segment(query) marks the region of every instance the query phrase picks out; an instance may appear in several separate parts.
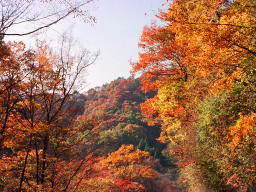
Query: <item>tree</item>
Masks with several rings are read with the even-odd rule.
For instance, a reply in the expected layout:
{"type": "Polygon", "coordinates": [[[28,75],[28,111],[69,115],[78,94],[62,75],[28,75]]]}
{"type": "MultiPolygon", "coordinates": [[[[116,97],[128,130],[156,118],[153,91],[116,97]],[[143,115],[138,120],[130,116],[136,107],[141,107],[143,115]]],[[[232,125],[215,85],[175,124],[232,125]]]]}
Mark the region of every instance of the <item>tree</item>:
{"type": "MultiPolygon", "coordinates": [[[[15,190],[20,191],[24,190],[28,191],[35,190],[47,191],[49,189],[56,190],[56,187],[60,188],[68,188],[73,179],[72,175],[77,173],[83,163],[87,162],[88,158],[79,157],[75,149],[71,150],[75,143],[68,143],[68,138],[71,138],[75,133],[71,126],[73,119],[63,119],[69,111],[64,107],[73,92],[79,77],[87,67],[93,63],[98,55],[92,55],[86,50],[82,51],[80,55],[73,55],[69,44],[63,40],[60,52],[55,56],[44,43],[38,44],[36,50],[25,50],[24,44],[20,43],[10,48],[13,52],[5,59],[8,61],[13,60],[18,67],[7,68],[3,68],[3,74],[8,74],[12,71],[15,75],[15,84],[11,84],[14,91],[10,92],[14,98],[8,100],[10,104],[3,106],[3,119],[7,121],[6,127],[2,126],[1,139],[3,144],[2,148],[1,159],[3,165],[10,165],[1,167],[1,186],[4,191],[11,191],[15,190]],[[62,168],[73,162],[77,162],[73,164],[74,172],[69,170],[70,174],[67,179],[68,183],[64,183],[57,182],[62,168]],[[71,154],[73,154],[73,160],[69,159],[71,154]],[[15,175],[6,174],[13,171],[15,175]],[[9,113],[8,118],[6,118],[5,112],[9,113]],[[9,110],[7,111],[8,106],[12,106],[9,110]]],[[[5,101],[5,96],[0,98],[5,101]]]]}
{"type": "Polygon", "coordinates": [[[0,30],[1,40],[6,36],[21,36],[28,35],[49,27],[59,22],[72,14],[75,17],[79,17],[86,22],[94,22],[95,18],[89,15],[88,10],[83,7],[87,6],[94,0],[74,0],[70,1],[64,0],[53,0],[49,1],[41,0],[2,0],[0,4],[1,4],[1,8],[0,15],[1,13],[0,23],[1,21],[0,30]],[[25,25],[30,25],[31,29],[25,32],[19,30],[14,32],[9,32],[11,28],[18,26],[23,26],[25,25]]]}
{"type": "Polygon", "coordinates": [[[14,118],[13,114],[20,98],[19,92],[20,93],[22,89],[22,83],[25,79],[28,74],[30,73],[28,68],[29,64],[33,62],[34,56],[32,52],[28,50],[25,50],[25,45],[21,42],[19,43],[9,43],[5,45],[3,49],[5,50],[0,60],[1,88],[0,96],[1,98],[1,111],[0,146],[0,152],[3,148],[3,143],[10,137],[7,132],[10,131],[10,127],[14,126],[15,122],[9,122],[10,118],[14,118]]]}
{"type": "Polygon", "coordinates": [[[104,172],[105,174],[101,177],[107,177],[111,178],[112,182],[113,182],[111,191],[135,191],[140,192],[150,190],[150,184],[146,183],[152,178],[157,175],[157,172],[153,170],[150,166],[145,163],[149,157],[149,153],[144,151],[138,150],[140,149],[134,150],[134,145],[122,145],[118,150],[108,154],[108,157],[98,162],[95,166],[99,173],[104,172]]]}
{"type": "Polygon", "coordinates": [[[153,24],[149,27],[145,27],[139,45],[141,49],[139,55],[139,61],[132,63],[133,68],[132,73],[142,73],[143,91],[158,90],[157,96],[147,100],[141,107],[148,123],[160,123],[162,126],[161,141],[169,143],[169,149],[181,158],[179,165],[186,166],[190,164],[195,167],[200,166],[198,171],[208,182],[209,187],[219,190],[233,190],[237,191],[247,190],[255,185],[255,163],[251,162],[255,154],[254,148],[255,142],[255,126],[254,122],[255,106],[255,47],[255,1],[237,0],[233,1],[219,0],[210,1],[206,0],[176,0],[169,4],[168,10],[160,12],[158,17],[161,21],[160,25],[153,24]],[[245,170],[250,170],[247,175],[245,170]],[[183,163],[184,159],[189,161],[183,163]]]}

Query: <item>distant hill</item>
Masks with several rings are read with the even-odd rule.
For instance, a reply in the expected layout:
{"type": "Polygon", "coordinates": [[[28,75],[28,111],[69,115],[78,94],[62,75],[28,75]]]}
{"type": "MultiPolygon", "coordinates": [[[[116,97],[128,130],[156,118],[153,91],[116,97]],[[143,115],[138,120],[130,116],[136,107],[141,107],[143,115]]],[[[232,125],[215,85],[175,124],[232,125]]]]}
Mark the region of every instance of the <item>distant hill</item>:
{"type": "Polygon", "coordinates": [[[118,149],[123,144],[133,144],[135,147],[148,152],[156,158],[160,158],[162,163],[164,163],[164,159],[161,152],[164,147],[164,145],[160,143],[155,139],[159,137],[160,131],[159,126],[149,126],[142,120],[143,118],[140,109],[140,104],[144,102],[146,99],[154,96],[155,92],[143,93],[140,88],[140,79],[128,78],[129,79],[119,78],[108,84],[105,84],[101,87],[92,88],[84,94],[77,94],[73,96],[73,99],[67,106],[71,107],[77,112],[78,116],[74,126],[75,126],[84,131],[85,136],[83,142],[83,151],[94,146],[94,152],[99,155],[105,155],[118,149]],[[79,107],[83,104],[83,108],[79,107]]]}

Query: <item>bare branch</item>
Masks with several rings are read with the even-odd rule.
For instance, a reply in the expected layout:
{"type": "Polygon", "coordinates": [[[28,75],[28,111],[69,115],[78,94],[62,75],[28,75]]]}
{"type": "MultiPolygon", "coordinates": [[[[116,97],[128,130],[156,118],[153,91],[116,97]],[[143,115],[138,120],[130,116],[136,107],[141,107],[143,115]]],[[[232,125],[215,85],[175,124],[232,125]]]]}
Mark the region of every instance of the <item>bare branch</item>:
{"type": "MultiPolygon", "coordinates": [[[[0,4],[1,8],[0,10],[1,14],[0,23],[0,35],[5,36],[23,36],[32,34],[41,30],[49,27],[59,22],[72,14],[76,13],[80,16],[84,15],[87,19],[92,21],[92,17],[87,14],[87,11],[80,9],[88,4],[94,1],[92,0],[81,0],[81,2],[73,1],[68,1],[64,0],[55,5],[54,3],[56,0],[48,2],[41,1],[35,0],[28,1],[20,0],[10,0],[0,4]],[[23,24],[25,23],[29,24],[32,23],[38,25],[32,30],[27,32],[23,32],[7,33],[7,31],[16,25],[23,24]],[[31,9],[37,7],[40,2],[41,6],[45,4],[53,6],[51,11],[47,10],[46,13],[41,13],[31,9]],[[44,21],[45,23],[38,27],[39,21],[44,21]],[[51,21],[46,21],[46,19],[51,19],[51,21]]],[[[47,9],[46,7],[43,9],[47,9]]]]}

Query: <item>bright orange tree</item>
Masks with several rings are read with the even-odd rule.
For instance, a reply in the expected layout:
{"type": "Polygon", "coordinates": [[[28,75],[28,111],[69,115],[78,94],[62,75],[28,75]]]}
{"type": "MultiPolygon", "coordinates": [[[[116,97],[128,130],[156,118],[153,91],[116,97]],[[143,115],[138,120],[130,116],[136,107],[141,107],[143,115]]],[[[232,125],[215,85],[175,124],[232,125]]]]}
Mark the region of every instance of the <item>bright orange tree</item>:
{"type": "Polygon", "coordinates": [[[69,112],[65,105],[74,89],[75,84],[79,76],[89,64],[95,60],[94,56],[91,61],[89,56],[86,52],[82,53],[78,63],[74,63],[75,59],[65,48],[63,43],[61,57],[55,56],[45,44],[38,45],[37,50],[27,50],[22,42],[18,43],[8,43],[9,53],[1,58],[2,87],[1,102],[1,159],[0,178],[2,191],[31,191],[35,190],[40,191],[57,191],[61,188],[69,188],[82,163],[88,162],[88,158],[84,157],[78,157],[78,154],[74,147],[76,143],[69,143],[68,139],[75,134],[76,131],[71,128],[72,119],[63,119],[69,112]],[[69,167],[69,174],[60,174],[65,167],[69,167]],[[64,182],[59,182],[59,176],[61,176],[64,182]],[[71,165],[74,160],[74,164],[71,165]]]}
{"type": "MultiPolygon", "coordinates": [[[[226,168],[227,164],[220,161],[224,153],[228,162],[232,162],[232,158],[238,159],[242,151],[228,152],[230,144],[238,143],[241,147],[255,144],[254,139],[254,124],[251,125],[250,131],[243,126],[247,124],[249,116],[255,112],[254,98],[255,80],[253,76],[255,67],[255,34],[256,30],[255,21],[255,1],[238,0],[234,1],[220,0],[189,0],[176,0],[169,4],[168,10],[160,12],[158,17],[161,21],[160,25],[153,24],[149,27],[145,27],[139,45],[141,49],[138,62],[132,63],[132,74],[142,73],[143,90],[158,90],[158,94],[153,98],[146,101],[142,106],[142,110],[149,123],[162,123],[162,133],[160,140],[171,143],[174,152],[190,162],[199,162],[196,149],[201,147],[202,142],[216,142],[217,149],[210,152],[205,148],[201,148],[202,153],[208,153],[208,159],[203,158],[204,163],[218,168],[214,170],[219,178],[223,175],[223,180],[219,182],[230,186],[227,181],[234,170],[233,167],[229,173],[226,168]],[[251,141],[244,145],[244,139],[251,141]],[[209,163],[211,159],[215,159],[213,164],[209,163]],[[243,113],[239,120],[239,112],[243,113]],[[212,108],[208,106],[211,102],[212,108]],[[206,132],[209,136],[205,137],[206,132]],[[218,96],[220,101],[217,101],[218,96]]],[[[239,176],[237,181],[246,183],[247,187],[255,182],[251,173],[247,180],[242,178],[246,176],[240,171],[235,171],[239,176]]],[[[250,155],[256,153],[249,147],[244,158],[251,161],[250,155]]],[[[254,170],[253,162],[249,169],[254,170]]]]}
{"type": "Polygon", "coordinates": [[[98,187],[105,183],[105,187],[100,188],[103,192],[105,188],[108,191],[135,191],[140,192],[149,190],[152,188],[149,184],[150,180],[156,176],[157,172],[150,167],[149,153],[144,151],[138,150],[140,149],[135,150],[133,145],[122,145],[118,150],[113,152],[109,154],[107,158],[104,158],[98,162],[95,166],[95,170],[96,178],[95,176],[87,183],[94,186],[94,191],[98,187]]]}

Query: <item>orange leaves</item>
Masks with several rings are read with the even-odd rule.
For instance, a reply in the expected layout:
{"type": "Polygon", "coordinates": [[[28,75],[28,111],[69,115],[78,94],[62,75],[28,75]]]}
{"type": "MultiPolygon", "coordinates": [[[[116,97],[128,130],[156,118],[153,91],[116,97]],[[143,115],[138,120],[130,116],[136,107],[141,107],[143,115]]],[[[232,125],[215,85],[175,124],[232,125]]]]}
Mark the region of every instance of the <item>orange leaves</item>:
{"type": "Polygon", "coordinates": [[[133,145],[122,145],[118,150],[108,155],[108,158],[103,161],[103,166],[108,167],[116,167],[124,165],[132,164],[137,163],[141,163],[145,157],[149,157],[149,153],[147,152],[142,151],[138,149],[134,151],[134,149],[133,145]]]}
{"type": "Polygon", "coordinates": [[[140,149],[134,150],[133,145],[122,145],[118,150],[114,152],[109,154],[107,158],[102,160],[95,165],[95,169],[100,173],[102,173],[101,178],[106,178],[110,177],[114,180],[114,184],[113,189],[119,188],[119,190],[134,191],[141,192],[145,190],[143,185],[145,180],[153,177],[158,173],[153,170],[150,166],[145,163],[147,158],[148,158],[150,153],[139,150],[140,149]]]}
{"type": "MultiPolygon", "coordinates": [[[[170,85],[171,82],[178,82],[182,80],[186,83],[188,76],[199,81],[203,80],[203,86],[207,87],[209,92],[213,94],[220,94],[227,89],[231,90],[234,82],[242,77],[243,72],[241,64],[250,56],[255,55],[255,46],[250,42],[255,42],[255,37],[253,9],[248,8],[255,4],[250,1],[241,0],[228,3],[222,0],[174,0],[170,5],[168,11],[164,12],[160,12],[159,18],[165,23],[158,26],[154,23],[149,27],[145,27],[139,45],[141,49],[138,62],[131,63],[133,68],[132,74],[142,72],[142,82],[144,91],[155,90],[160,89],[166,85],[170,85]]],[[[149,104],[154,102],[149,100],[145,103],[145,107],[142,105],[143,112],[147,110],[153,114],[155,112],[149,104]]],[[[198,91],[202,87],[197,87],[198,91]]],[[[175,109],[172,112],[176,114],[175,109]]],[[[166,113],[166,116],[171,116],[166,113]]]]}
{"type": "MultiPolygon", "coordinates": [[[[38,46],[36,50],[26,50],[25,45],[21,42],[17,43],[8,43],[10,53],[0,57],[0,91],[0,110],[1,114],[0,133],[0,160],[3,167],[1,166],[0,175],[5,175],[4,177],[0,176],[1,184],[0,188],[4,187],[3,191],[30,191],[34,188],[43,191],[48,191],[50,184],[57,180],[60,187],[64,187],[67,183],[71,181],[85,162],[89,164],[90,161],[86,159],[73,166],[67,166],[72,160],[68,160],[72,154],[72,159],[77,160],[78,153],[74,147],[76,143],[70,142],[71,138],[76,134],[75,129],[71,131],[72,117],[67,117],[70,113],[66,106],[69,97],[79,75],[88,64],[84,60],[87,55],[83,53],[79,60],[81,63],[77,65],[75,70],[70,67],[74,64],[70,61],[67,63],[63,60],[57,64],[57,58],[51,53],[47,45],[38,46]],[[58,164],[68,167],[70,176],[63,174],[65,182],[58,178],[58,164]],[[28,186],[24,181],[30,182],[28,186]],[[13,165],[9,170],[8,165],[13,165]]],[[[86,173],[84,168],[84,175],[86,173]]]]}
{"type": "MultiPolygon", "coordinates": [[[[246,163],[250,168],[249,162],[255,150],[255,125],[256,121],[254,100],[255,90],[254,86],[255,82],[254,74],[256,53],[255,44],[256,40],[255,11],[255,1],[239,0],[232,1],[218,0],[174,0],[169,5],[169,9],[158,16],[162,22],[158,27],[155,23],[149,27],[145,27],[139,45],[141,49],[138,62],[132,63],[132,73],[142,74],[143,91],[158,90],[157,96],[149,99],[141,106],[142,112],[150,124],[160,123],[162,131],[159,140],[168,143],[169,149],[178,149],[176,155],[183,159],[192,159],[200,163],[196,156],[197,146],[201,146],[203,159],[211,168],[217,166],[216,173],[219,173],[219,166],[224,173],[239,172],[246,163]],[[201,121],[198,117],[201,111],[208,111],[199,104],[209,97],[224,95],[228,97],[241,97],[238,102],[234,99],[221,108],[213,112],[208,118],[212,120],[212,124],[207,125],[208,135],[203,132],[201,121]],[[226,161],[230,162],[234,161],[243,162],[237,168],[226,171],[223,163],[222,156],[229,148],[233,149],[226,161]],[[240,111],[245,111],[246,116],[241,114],[235,125],[230,126],[234,119],[224,119],[228,116],[236,116],[240,111]],[[217,114],[221,114],[221,118],[217,119],[217,114]],[[211,130],[219,130],[217,134],[211,130]],[[210,154],[213,150],[217,155],[210,154]],[[228,106],[233,109],[230,112],[228,106]],[[230,135],[226,137],[229,131],[230,135]]],[[[208,105],[219,105],[217,100],[208,105]]],[[[207,114],[202,118],[207,120],[207,114]]],[[[255,165],[255,161],[250,164],[255,165]]]]}
{"type": "Polygon", "coordinates": [[[40,69],[41,70],[50,70],[52,67],[56,62],[56,56],[55,56],[50,52],[49,51],[49,47],[45,44],[38,46],[38,49],[36,51],[36,61],[38,62],[38,66],[40,69]]]}
{"type": "Polygon", "coordinates": [[[234,88],[234,84],[236,81],[240,79],[244,76],[243,72],[241,68],[238,68],[231,73],[233,74],[225,74],[223,70],[219,70],[219,71],[216,76],[218,77],[213,84],[209,86],[209,92],[211,95],[215,95],[213,94],[219,95],[224,94],[222,93],[226,91],[229,92],[234,88]]]}
{"type": "Polygon", "coordinates": [[[241,1],[228,4],[224,1],[220,0],[209,1],[199,0],[191,1],[177,0],[172,3],[167,13],[162,12],[160,16],[161,19],[168,22],[167,26],[175,35],[175,42],[186,51],[186,56],[183,58],[186,65],[192,66],[196,67],[198,72],[202,71],[206,74],[213,70],[231,68],[250,54],[254,54],[252,46],[249,41],[254,39],[255,33],[253,21],[253,11],[249,9],[249,4],[252,2],[245,1],[241,1]]]}
{"type": "Polygon", "coordinates": [[[153,24],[149,27],[145,27],[139,44],[139,48],[141,48],[141,52],[139,54],[139,62],[130,62],[133,68],[131,72],[134,76],[135,73],[141,72],[143,73],[141,77],[143,86],[142,89],[146,91],[153,90],[157,90],[158,86],[155,81],[160,78],[165,79],[169,77],[174,76],[174,78],[182,76],[181,72],[185,70],[182,66],[181,59],[183,57],[183,53],[180,48],[176,43],[174,39],[175,35],[170,31],[167,28],[158,26],[155,24],[153,24]]]}
{"type": "Polygon", "coordinates": [[[140,184],[136,182],[131,182],[129,179],[125,178],[119,178],[121,179],[116,179],[115,183],[114,183],[117,187],[118,185],[119,190],[130,192],[141,192],[145,191],[143,185],[140,184]]]}
{"type": "Polygon", "coordinates": [[[148,99],[143,103],[139,106],[141,106],[141,109],[142,113],[145,117],[144,121],[147,121],[150,126],[159,123],[158,118],[157,120],[157,116],[158,114],[156,109],[154,109],[153,104],[154,102],[158,100],[158,98],[156,95],[154,98],[148,99]]]}
{"type": "Polygon", "coordinates": [[[114,172],[115,175],[119,177],[128,177],[133,180],[135,179],[146,178],[150,178],[152,177],[156,174],[154,170],[148,166],[144,165],[144,160],[149,157],[149,153],[139,150],[140,149],[134,150],[134,149],[133,145],[122,145],[118,150],[114,152],[109,154],[107,158],[105,159],[100,163],[102,168],[107,168],[114,172]]]}
{"type": "MultiPolygon", "coordinates": [[[[230,132],[231,140],[230,144],[232,148],[237,146],[238,145],[243,142],[246,142],[243,140],[247,137],[251,137],[251,136],[256,134],[256,129],[255,131],[256,125],[256,114],[254,113],[253,113],[249,115],[244,115],[240,114],[240,118],[239,118],[234,126],[229,127],[230,132]]],[[[254,141],[254,146],[256,145],[256,141],[254,141]]]]}
{"type": "Polygon", "coordinates": [[[138,62],[132,64],[134,73],[142,73],[143,91],[158,90],[157,96],[146,101],[141,107],[144,114],[151,124],[160,122],[162,131],[159,140],[168,143],[169,150],[176,149],[176,156],[180,157],[179,161],[190,159],[201,165],[203,170],[207,170],[210,174],[205,174],[209,182],[214,187],[225,181],[237,191],[242,184],[248,189],[250,185],[255,185],[255,132],[256,123],[255,106],[255,69],[256,51],[255,0],[237,0],[233,1],[219,0],[174,0],[169,5],[169,9],[158,16],[162,22],[159,26],[155,24],[145,28],[139,45],[141,49],[138,62]],[[239,118],[233,126],[234,120],[240,111],[239,118]],[[217,97],[213,101],[208,100],[217,97]]]}

